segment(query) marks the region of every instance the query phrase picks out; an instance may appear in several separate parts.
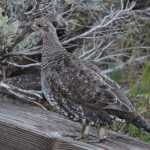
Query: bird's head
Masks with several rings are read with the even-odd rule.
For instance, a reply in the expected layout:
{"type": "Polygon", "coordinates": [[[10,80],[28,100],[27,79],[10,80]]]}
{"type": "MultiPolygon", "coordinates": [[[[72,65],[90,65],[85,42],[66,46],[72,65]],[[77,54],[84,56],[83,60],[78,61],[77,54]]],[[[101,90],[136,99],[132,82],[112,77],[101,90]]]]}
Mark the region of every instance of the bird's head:
{"type": "Polygon", "coordinates": [[[52,23],[51,23],[47,17],[44,17],[40,18],[36,18],[33,23],[32,28],[34,31],[41,30],[43,31],[56,33],[56,30],[52,23]]]}

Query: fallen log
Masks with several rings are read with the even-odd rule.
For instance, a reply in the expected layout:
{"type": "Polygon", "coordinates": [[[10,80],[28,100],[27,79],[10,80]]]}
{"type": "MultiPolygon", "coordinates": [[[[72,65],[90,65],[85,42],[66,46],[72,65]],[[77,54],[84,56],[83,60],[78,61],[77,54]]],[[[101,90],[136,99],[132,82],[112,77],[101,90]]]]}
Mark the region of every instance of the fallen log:
{"type": "MultiPolygon", "coordinates": [[[[150,150],[150,144],[146,144],[140,141],[130,137],[116,133],[111,132],[109,138],[105,141],[101,143],[92,142],[88,141],[84,142],[74,140],[73,137],[78,136],[80,131],[80,124],[71,121],[66,119],[57,113],[49,112],[33,106],[25,105],[16,106],[16,105],[6,102],[0,101],[0,149],[3,150],[61,150],[117,150],[150,150]]],[[[95,132],[93,128],[90,134],[91,139],[96,139],[95,132]]]]}

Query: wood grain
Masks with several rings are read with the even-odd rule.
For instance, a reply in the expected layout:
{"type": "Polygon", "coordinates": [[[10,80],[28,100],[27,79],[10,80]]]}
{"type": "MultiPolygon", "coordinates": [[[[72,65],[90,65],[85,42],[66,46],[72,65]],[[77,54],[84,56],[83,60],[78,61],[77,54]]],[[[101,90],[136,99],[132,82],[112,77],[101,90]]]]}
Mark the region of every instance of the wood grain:
{"type": "MultiPolygon", "coordinates": [[[[111,133],[110,137],[106,141],[102,143],[95,143],[93,142],[89,144],[87,143],[73,140],[72,136],[73,137],[79,135],[80,128],[80,124],[71,121],[64,118],[56,113],[45,111],[39,108],[32,106],[27,105],[23,105],[17,106],[13,104],[5,102],[0,102],[0,150],[121,150],[150,150],[150,145],[144,143],[132,138],[115,133],[111,133]]],[[[92,129],[91,137],[95,139],[94,129],[92,129]]]]}

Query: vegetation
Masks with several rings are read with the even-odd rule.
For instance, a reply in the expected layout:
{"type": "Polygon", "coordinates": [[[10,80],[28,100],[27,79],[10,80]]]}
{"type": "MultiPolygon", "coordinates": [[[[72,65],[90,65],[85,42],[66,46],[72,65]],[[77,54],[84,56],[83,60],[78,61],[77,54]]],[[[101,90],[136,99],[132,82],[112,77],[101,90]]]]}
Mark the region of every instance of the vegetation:
{"type": "MultiPolygon", "coordinates": [[[[124,8],[124,2],[119,0],[95,1],[90,2],[86,1],[83,1],[77,4],[71,0],[65,0],[56,5],[51,2],[49,5],[43,2],[44,8],[48,8],[47,13],[49,13],[53,8],[53,11],[57,17],[54,19],[60,40],[65,47],[76,55],[81,59],[91,61],[95,63],[99,66],[103,73],[109,75],[114,80],[120,84],[124,91],[130,98],[135,105],[138,111],[146,118],[150,120],[150,39],[150,18],[146,15],[150,10],[143,9],[133,10],[133,5],[127,5],[125,10],[124,8]]],[[[41,36],[37,33],[31,32],[19,39],[23,40],[16,40],[18,36],[22,35],[29,23],[33,21],[29,16],[32,16],[30,13],[28,17],[23,15],[22,11],[27,12],[34,3],[30,1],[16,1],[16,3],[12,3],[8,0],[8,6],[6,10],[5,0],[0,6],[0,79],[6,78],[10,78],[21,73],[20,69],[26,67],[30,69],[30,63],[35,67],[40,61],[40,53],[37,46],[41,46],[41,36]]],[[[147,142],[150,143],[150,135],[142,132],[132,125],[127,125],[123,130],[123,132],[147,142]]],[[[121,127],[117,123],[113,130],[117,130],[121,127]]]]}

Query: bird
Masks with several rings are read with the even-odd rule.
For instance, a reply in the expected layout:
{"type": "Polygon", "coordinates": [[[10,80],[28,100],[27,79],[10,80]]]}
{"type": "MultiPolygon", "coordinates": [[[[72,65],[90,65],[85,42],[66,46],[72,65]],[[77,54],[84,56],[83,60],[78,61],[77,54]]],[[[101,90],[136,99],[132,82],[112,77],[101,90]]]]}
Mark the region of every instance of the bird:
{"type": "Polygon", "coordinates": [[[82,120],[82,124],[81,134],[80,138],[84,138],[88,136],[88,130],[90,125],[93,124],[96,126],[99,140],[105,139],[107,134],[103,127],[103,124],[111,124],[114,118],[113,116],[123,119],[139,128],[148,132],[150,132],[150,126],[148,122],[135,110],[135,108],[131,102],[121,89],[119,85],[106,76],[100,73],[99,69],[94,65],[90,63],[80,59],[73,54],[66,51],[66,50],[62,45],[57,35],[56,29],[53,25],[50,18],[42,17],[34,19],[33,28],[36,31],[40,31],[42,36],[43,42],[42,56],[41,77],[41,84],[44,95],[50,104],[63,112],[67,117],[71,116],[78,119],[82,120]]]}

